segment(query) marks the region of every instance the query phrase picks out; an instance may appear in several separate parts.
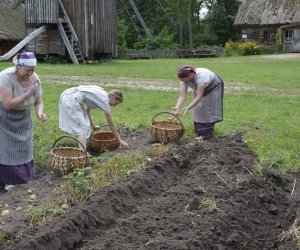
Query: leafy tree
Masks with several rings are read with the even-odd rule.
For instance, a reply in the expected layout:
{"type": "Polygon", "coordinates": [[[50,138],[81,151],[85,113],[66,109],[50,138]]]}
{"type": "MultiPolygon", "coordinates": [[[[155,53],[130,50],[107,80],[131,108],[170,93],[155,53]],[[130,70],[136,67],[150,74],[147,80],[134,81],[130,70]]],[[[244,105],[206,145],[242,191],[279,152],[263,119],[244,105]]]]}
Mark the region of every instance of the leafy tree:
{"type": "Polygon", "coordinates": [[[144,21],[154,38],[154,42],[150,42],[149,38],[132,7],[129,0],[118,0],[118,26],[121,33],[118,37],[120,47],[135,48],[145,48],[149,49],[158,48],[172,47],[176,44],[181,48],[197,48],[204,44],[208,45],[223,44],[230,38],[235,38],[235,30],[233,26],[234,19],[238,8],[237,0],[178,0],[174,1],[164,0],[133,0],[144,21]],[[204,18],[200,16],[200,11],[205,5],[208,9],[208,15],[204,18]]]}
{"type": "Polygon", "coordinates": [[[235,40],[236,36],[236,31],[233,25],[234,21],[239,5],[237,0],[207,0],[207,6],[209,11],[206,20],[206,22],[210,29],[210,33],[215,35],[218,43],[224,45],[226,41],[230,39],[235,40]]]}
{"type": "Polygon", "coordinates": [[[118,49],[125,50],[127,48],[127,44],[126,35],[128,31],[129,26],[127,26],[124,19],[118,19],[117,26],[118,24],[118,49]]]}
{"type": "Polygon", "coordinates": [[[134,44],[134,48],[137,49],[149,49],[149,50],[158,48],[161,49],[175,49],[179,48],[179,45],[178,44],[173,42],[173,35],[167,33],[167,27],[164,27],[160,33],[156,36],[154,36],[154,40],[153,44],[148,38],[146,39],[142,42],[139,41],[134,44]]]}

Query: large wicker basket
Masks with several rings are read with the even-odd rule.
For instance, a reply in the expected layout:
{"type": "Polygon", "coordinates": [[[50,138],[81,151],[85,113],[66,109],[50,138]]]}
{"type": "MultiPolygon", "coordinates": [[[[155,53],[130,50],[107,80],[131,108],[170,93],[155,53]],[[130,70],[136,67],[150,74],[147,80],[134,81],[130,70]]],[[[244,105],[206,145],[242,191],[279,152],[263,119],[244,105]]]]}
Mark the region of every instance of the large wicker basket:
{"type": "Polygon", "coordinates": [[[49,167],[53,170],[53,172],[57,174],[64,175],[69,173],[76,169],[85,167],[89,161],[88,154],[86,150],[80,150],[82,149],[67,146],[65,147],[55,147],[58,141],[62,139],[63,138],[71,138],[75,140],[79,143],[80,143],[78,140],[72,137],[68,136],[62,136],[55,141],[51,150],[48,162],[49,167]]]}
{"type": "Polygon", "coordinates": [[[119,141],[111,131],[95,131],[91,134],[89,142],[89,147],[93,152],[97,152],[100,153],[106,151],[111,151],[116,149],[120,146],[120,142],[119,141]]]}
{"type": "Polygon", "coordinates": [[[184,126],[180,119],[175,115],[171,113],[167,112],[160,112],[155,115],[152,119],[150,125],[150,132],[153,138],[158,142],[163,143],[167,143],[172,141],[176,141],[180,140],[184,133],[184,126]],[[158,115],[162,115],[160,114],[166,114],[170,117],[171,116],[173,117],[171,119],[163,120],[156,120],[154,119],[158,117],[158,115]]]}

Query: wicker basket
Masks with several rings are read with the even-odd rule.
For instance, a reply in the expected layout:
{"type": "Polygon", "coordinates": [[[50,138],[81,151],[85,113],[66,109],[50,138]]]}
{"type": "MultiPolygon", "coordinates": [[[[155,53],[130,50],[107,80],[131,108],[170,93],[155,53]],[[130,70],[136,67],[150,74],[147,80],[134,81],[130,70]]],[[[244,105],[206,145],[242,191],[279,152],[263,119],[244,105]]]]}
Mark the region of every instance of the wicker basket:
{"type": "Polygon", "coordinates": [[[163,143],[167,143],[173,141],[178,141],[183,136],[184,132],[184,128],[183,124],[179,118],[175,115],[171,113],[167,112],[160,112],[155,115],[152,119],[151,123],[150,124],[150,132],[154,139],[158,142],[163,143]],[[162,115],[160,114],[166,114],[171,115],[175,118],[161,121],[155,121],[155,119],[158,115],[162,115]]]}
{"type": "Polygon", "coordinates": [[[79,143],[81,143],[79,141],[72,137],[68,136],[62,136],[55,141],[52,148],[50,152],[49,161],[48,166],[49,164],[50,169],[52,169],[54,173],[62,175],[68,174],[69,173],[76,169],[85,167],[89,160],[87,151],[86,150],[84,151],[78,148],[70,147],[55,147],[58,141],[65,137],[74,139],[75,140],[79,143]]]}
{"type": "Polygon", "coordinates": [[[120,143],[119,141],[111,131],[95,131],[91,134],[89,142],[89,148],[94,152],[98,152],[111,151],[116,149],[119,147],[120,143]]]}

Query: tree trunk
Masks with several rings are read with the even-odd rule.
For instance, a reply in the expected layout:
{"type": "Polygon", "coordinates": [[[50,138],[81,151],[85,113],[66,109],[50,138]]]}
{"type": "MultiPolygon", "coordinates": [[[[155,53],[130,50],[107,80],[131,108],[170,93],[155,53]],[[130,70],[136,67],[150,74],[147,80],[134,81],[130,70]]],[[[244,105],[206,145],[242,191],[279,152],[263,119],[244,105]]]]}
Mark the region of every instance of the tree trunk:
{"type": "Polygon", "coordinates": [[[179,40],[180,48],[184,47],[183,46],[183,26],[182,17],[180,9],[181,9],[180,2],[180,0],[177,0],[177,9],[178,15],[179,31],[179,40]]]}
{"type": "Polygon", "coordinates": [[[193,49],[193,41],[192,26],[191,21],[192,5],[192,0],[189,0],[188,9],[188,21],[189,37],[189,48],[192,49],[193,49]]]}

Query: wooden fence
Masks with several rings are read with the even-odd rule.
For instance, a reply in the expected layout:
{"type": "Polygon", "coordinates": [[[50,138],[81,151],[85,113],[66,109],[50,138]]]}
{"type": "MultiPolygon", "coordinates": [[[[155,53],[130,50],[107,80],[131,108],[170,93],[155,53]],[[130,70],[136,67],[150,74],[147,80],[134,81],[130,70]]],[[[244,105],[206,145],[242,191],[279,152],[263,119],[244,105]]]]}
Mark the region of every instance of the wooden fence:
{"type": "Polygon", "coordinates": [[[222,54],[222,53],[214,49],[196,49],[192,50],[188,49],[178,49],[174,50],[168,49],[158,49],[154,50],[149,50],[151,51],[143,50],[131,50],[119,52],[117,57],[121,59],[142,59],[163,58],[193,58],[210,57],[214,57],[222,54]]]}
{"type": "Polygon", "coordinates": [[[176,52],[176,50],[167,50],[158,49],[149,51],[145,50],[131,50],[119,52],[117,57],[123,59],[142,59],[161,58],[175,58],[177,57],[176,52]]]}

